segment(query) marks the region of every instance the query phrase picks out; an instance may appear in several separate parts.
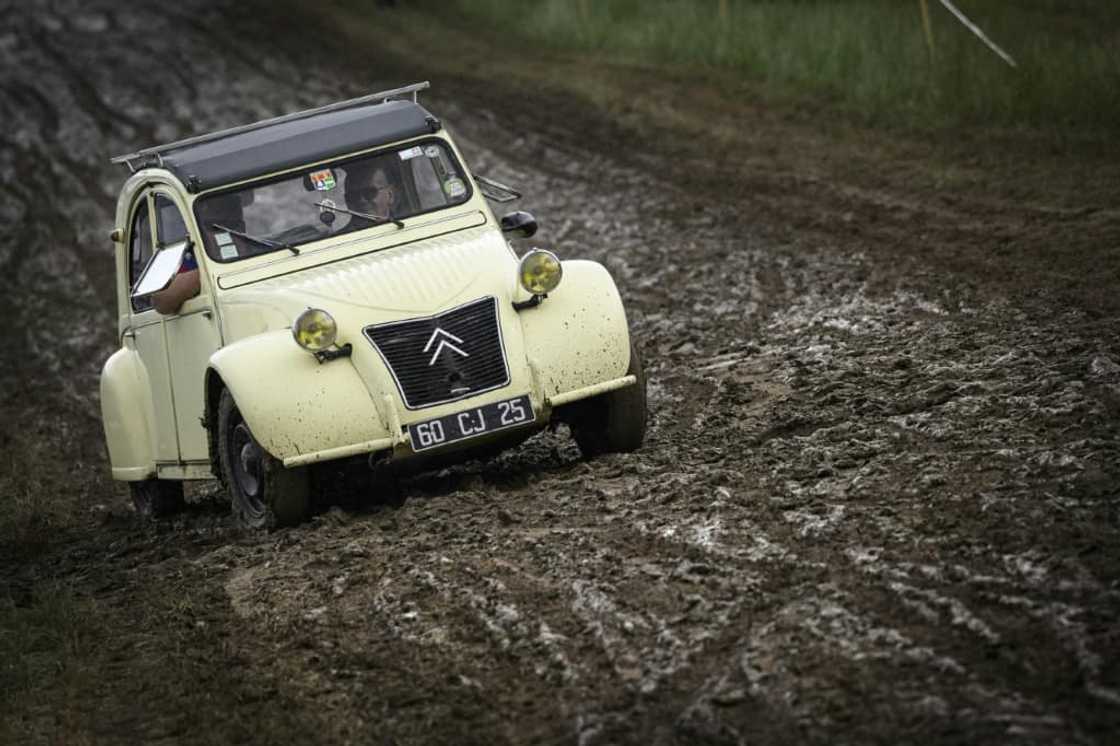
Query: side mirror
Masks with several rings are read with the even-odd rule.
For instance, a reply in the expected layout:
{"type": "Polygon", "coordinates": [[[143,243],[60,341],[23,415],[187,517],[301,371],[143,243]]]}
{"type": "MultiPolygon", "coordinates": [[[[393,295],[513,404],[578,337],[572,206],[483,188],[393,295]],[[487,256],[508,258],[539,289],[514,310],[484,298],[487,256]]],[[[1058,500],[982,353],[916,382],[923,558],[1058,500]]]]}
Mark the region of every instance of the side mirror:
{"type": "Polygon", "coordinates": [[[153,254],[131,293],[132,299],[140,299],[161,291],[167,288],[180,270],[186,252],[190,245],[189,240],[167,246],[153,254]]]}
{"type": "Polygon", "coordinates": [[[536,219],[529,213],[525,211],[516,211],[505,215],[500,220],[501,230],[505,233],[509,233],[518,238],[527,238],[532,236],[538,231],[538,225],[536,219]]]}

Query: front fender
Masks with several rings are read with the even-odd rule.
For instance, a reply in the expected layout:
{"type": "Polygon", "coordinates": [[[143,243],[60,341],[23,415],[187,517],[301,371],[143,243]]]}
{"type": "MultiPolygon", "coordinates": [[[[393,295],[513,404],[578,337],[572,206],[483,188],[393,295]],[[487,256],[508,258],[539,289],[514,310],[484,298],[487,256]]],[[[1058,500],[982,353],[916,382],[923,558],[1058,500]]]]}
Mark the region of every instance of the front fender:
{"type": "Polygon", "coordinates": [[[112,474],[115,479],[127,481],[138,481],[155,475],[153,426],[154,416],[147,373],[136,351],[124,347],[113,354],[104,365],[100,379],[100,396],[103,424],[112,474]]]}
{"type": "Polygon", "coordinates": [[[629,365],[630,347],[629,334],[624,307],[613,279],[601,264],[585,260],[563,261],[563,282],[540,305],[520,312],[525,350],[545,397],[549,399],[625,376],[629,365]]]}
{"type": "Polygon", "coordinates": [[[388,413],[382,413],[348,357],[319,364],[314,356],[296,345],[288,329],[269,332],[243,339],[216,352],[210,359],[210,367],[230,391],[242,416],[260,445],[274,457],[281,460],[389,437],[388,413]]]}

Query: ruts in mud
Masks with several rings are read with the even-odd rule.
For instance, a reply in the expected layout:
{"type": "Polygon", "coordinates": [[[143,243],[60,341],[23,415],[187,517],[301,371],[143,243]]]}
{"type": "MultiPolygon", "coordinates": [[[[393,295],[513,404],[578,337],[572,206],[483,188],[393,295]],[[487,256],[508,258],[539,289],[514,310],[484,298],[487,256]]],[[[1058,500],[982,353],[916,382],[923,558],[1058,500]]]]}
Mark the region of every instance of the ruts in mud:
{"type": "MultiPolygon", "coordinates": [[[[98,598],[95,577],[114,578],[114,598],[139,619],[155,577],[174,576],[201,606],[192,609],[216,671],[235,658],[243,679],[265,679],[322,742],[481,742],[676,743],[930,741],[1105,744],[1120,721],[1120,586],[1117,579],[1120,373],[1116,320],[991,293],[947,273],[911,270],[817,233],[777,240],[719,195],[688,193],[671,178],[676,165],[628,144],[557,139],[546,107],[484,108],[438,78],[426,102],[454,129],[474,170],[518,187],[543,226],[534,242],[607,265],[619,284],[647,364],[652,423],[640,452],[583,462],[563,427],[492,461],[402,480],[398,501],[383,502],[374,484],[359,510],[329,510],[306,526],[269,535],[244,535],[205,505],[158,529],[124,516],[124,495],[104,478],[96,395],[99,365],[114,347],[113,274],[108,240],[116,187],[126,176],[107,157],[130,149],[409,81],[371,77],[368,51],[316,54],[297,34],[243,9],[201,2],[121,9],[111,3],[8,4],[1,39],[0,211],[7,229],[0,238],[6,443],[22,427],[38,428],[58,456],[84,465],[56,483],[82,506],[113,504],[115,520],[90,519],[73,539],[85,553],[10,563],[4,575],[29,583],[52,568],[98,598]],[[158,575],[135,571],[145,559],[158,560],[158,575]]],[[[153,713],[110,680],[69,727],[127,741],[127,733],[99,731],[99,713],[125,711],[140,734],[150,719],[179,718],[171,740],[206,740],[206,714],[153,713]]],[[[15,732],[48,741],[57,724],[39,708],[20,712],[15,732]]],[[[248,702],[222,705],[250,723],[257,709],[248,702]]],[[[388,59],[383,70],[402,76],[409,65],[388,59]]]]}

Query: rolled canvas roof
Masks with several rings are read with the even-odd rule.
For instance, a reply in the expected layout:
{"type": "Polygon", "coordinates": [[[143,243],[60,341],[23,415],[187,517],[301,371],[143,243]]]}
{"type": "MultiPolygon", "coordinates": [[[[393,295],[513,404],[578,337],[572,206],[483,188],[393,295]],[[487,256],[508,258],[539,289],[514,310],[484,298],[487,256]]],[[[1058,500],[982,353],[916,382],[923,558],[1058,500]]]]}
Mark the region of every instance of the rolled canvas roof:
{"type": "MultiPolygon", "coordinates": [[[[343,154],[437,131],[440,125],[437,119],[416,102],[395,100],[331,111],[269,125],[216,139],[166,150],[159,154],[162,164],[182,180],[193,193],[301,165],[329,159],[343,154]]],[[[145,165],[158,165],[150,161],[145,165]]]]}

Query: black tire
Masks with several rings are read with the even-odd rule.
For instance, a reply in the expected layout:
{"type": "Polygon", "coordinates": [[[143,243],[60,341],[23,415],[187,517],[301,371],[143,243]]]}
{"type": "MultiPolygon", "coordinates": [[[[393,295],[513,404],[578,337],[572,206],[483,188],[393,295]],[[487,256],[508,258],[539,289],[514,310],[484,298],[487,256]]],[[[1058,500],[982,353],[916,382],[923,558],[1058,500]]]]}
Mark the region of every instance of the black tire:
{"type": "Polygon", "coordinates": [[[224,389],[221,396],[218,415],[218,453],[223,482],[230,495],[232,512],[240,524],[251,529],[270,529],[274,527],[295,525],[306,520],[310,510],[310,487],[308,470],[304,468],[287,469],[258,444],[241,415],[229,390],[224,389]]]}
{"type": "Polygon", "coordinates": [[[182,482],[153,478],[129,483],[132,500],[137,513],[143,516],[159,519],[165,518],[180,512],[184,507],[185,503],[182,482]]]}
{"type": "Polygon", "coordinates": [[[647,421],[646,381],[640,355],[635,344],[631,339],[630,360],[626,375],[635,375],[638,381],[633,385],[575,403],[566,417],[575,440],[582,454],[588,458],[607,453],[631,452],[639,448],[644,440],[647,421]]]}

